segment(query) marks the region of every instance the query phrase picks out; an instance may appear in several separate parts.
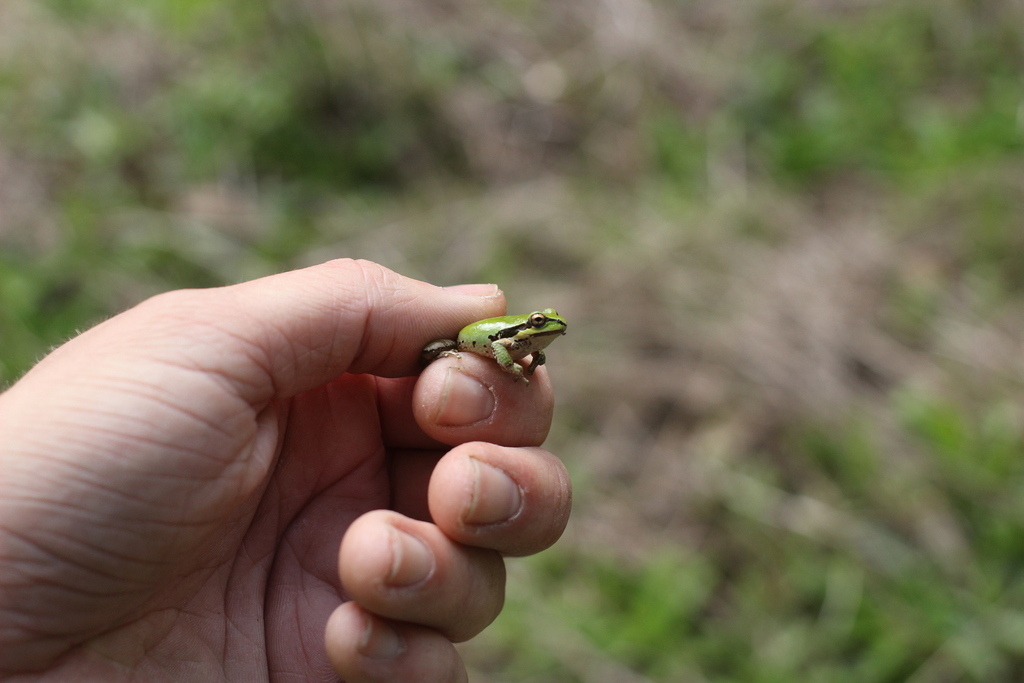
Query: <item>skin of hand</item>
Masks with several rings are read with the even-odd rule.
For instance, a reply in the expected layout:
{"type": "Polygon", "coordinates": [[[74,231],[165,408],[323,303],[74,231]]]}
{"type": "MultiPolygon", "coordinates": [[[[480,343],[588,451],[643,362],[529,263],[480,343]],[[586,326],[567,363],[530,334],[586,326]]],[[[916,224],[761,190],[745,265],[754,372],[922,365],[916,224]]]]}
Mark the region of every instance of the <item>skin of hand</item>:
{"type": "Polygon", "coordinates": [[[504,556],[535,553],[555,542],[567,522],[571,501],[569,478],[560,462],[540,447],[549,429],[554,399],[544,367],[530,385],[512,382],[493,362],[470,354],[437,360],[416,377],[421,346],[475,320],[503,314],[504,297],[494,285],[468,285],[445,289],[408,279],[372,263],[342,260],[223,288],[161,294],[90,329],[52,352],[0,397],[0,676],[13,681],[439,681],[466,681],[466,670],[452,644],[477,634],[500,612],[504,592],[504,556]]]}

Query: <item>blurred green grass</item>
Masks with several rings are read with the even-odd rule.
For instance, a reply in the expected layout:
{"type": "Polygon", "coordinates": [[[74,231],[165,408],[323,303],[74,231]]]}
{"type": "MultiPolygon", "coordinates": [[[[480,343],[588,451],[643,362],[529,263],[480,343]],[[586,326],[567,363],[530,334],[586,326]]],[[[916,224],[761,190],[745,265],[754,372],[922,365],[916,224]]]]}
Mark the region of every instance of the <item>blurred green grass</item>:
{"type": "Polygon", "coordinates": [[[11,383],[46,351],[89,325],[161,290],[219,285],[341,256],[365,257],[435,283],[498,281],[517,311],[554,305],[573,322],[570,335],[549,353],[560,400],[550,444],[573,471],[578,501],[567,535],[552,551],[511,564],[507,609],[492,629],[462,648],[476,681],[1017,681],[1024,675],[1024,389],[1021,382],[1024,341],[1024,9],[998,0],[792,3],[776,0],[748,2],[444,3],[201,0],[9,0],[0,6],[0,385],[11,383]]]}

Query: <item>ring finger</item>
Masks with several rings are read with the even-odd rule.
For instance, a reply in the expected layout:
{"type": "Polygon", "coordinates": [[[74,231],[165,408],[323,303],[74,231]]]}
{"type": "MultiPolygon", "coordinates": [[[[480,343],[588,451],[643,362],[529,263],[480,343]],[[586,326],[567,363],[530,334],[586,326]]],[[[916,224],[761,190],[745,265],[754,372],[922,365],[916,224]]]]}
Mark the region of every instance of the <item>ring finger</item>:
{"type": "Polygon", "coordinates": [[[392,511],[376,510],[363,515],[350,526],[343,539],[339,556],[340,574],[344,593],[367,610],[381,616],[431,627],[456,643],[476,635],[494,619],[500,611],[504,600],[505,569],[501,557],[496,551],[466,546],[453,542],[433,524],[410,519],[392,511]]]}

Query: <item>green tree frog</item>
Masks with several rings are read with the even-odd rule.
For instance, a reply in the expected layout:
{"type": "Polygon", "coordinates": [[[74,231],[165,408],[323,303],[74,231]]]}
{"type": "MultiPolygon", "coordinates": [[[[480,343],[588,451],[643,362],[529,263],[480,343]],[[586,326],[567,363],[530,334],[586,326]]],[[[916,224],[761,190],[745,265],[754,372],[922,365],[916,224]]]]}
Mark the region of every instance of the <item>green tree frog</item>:
{"type": "Polygon", "coordinates": [[[495,359],[503,370],[513,375],[514,382],[522,379],[528,384],[522,366],[515,362],[531,354],[533,359],[525,371],[526,375],[532,375],[537,368],[547,361],[543,350],[557,337],[566,333],[567,323],[554,309],[549,308],[526,315],[514,315],[485,319],[466,326],[459,333],[456,340],[440,339],[429,343],[422,351],[423,363],[427,364],[443,355],[452,355],[460,351],[470,352],[495,359]]]}

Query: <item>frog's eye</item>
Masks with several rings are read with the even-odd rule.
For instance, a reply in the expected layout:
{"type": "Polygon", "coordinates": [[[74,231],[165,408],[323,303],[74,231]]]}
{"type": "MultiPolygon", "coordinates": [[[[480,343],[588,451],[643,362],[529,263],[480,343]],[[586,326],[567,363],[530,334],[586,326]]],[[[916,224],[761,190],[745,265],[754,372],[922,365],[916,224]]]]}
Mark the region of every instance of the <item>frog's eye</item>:
{"type": "Polygon", "coordinates": [[[539,328],[543,326],[547,321],[547,317],[543,314],[538,312],[530,315],[529,322],[530,325],[535,328],[539,328]]]}

